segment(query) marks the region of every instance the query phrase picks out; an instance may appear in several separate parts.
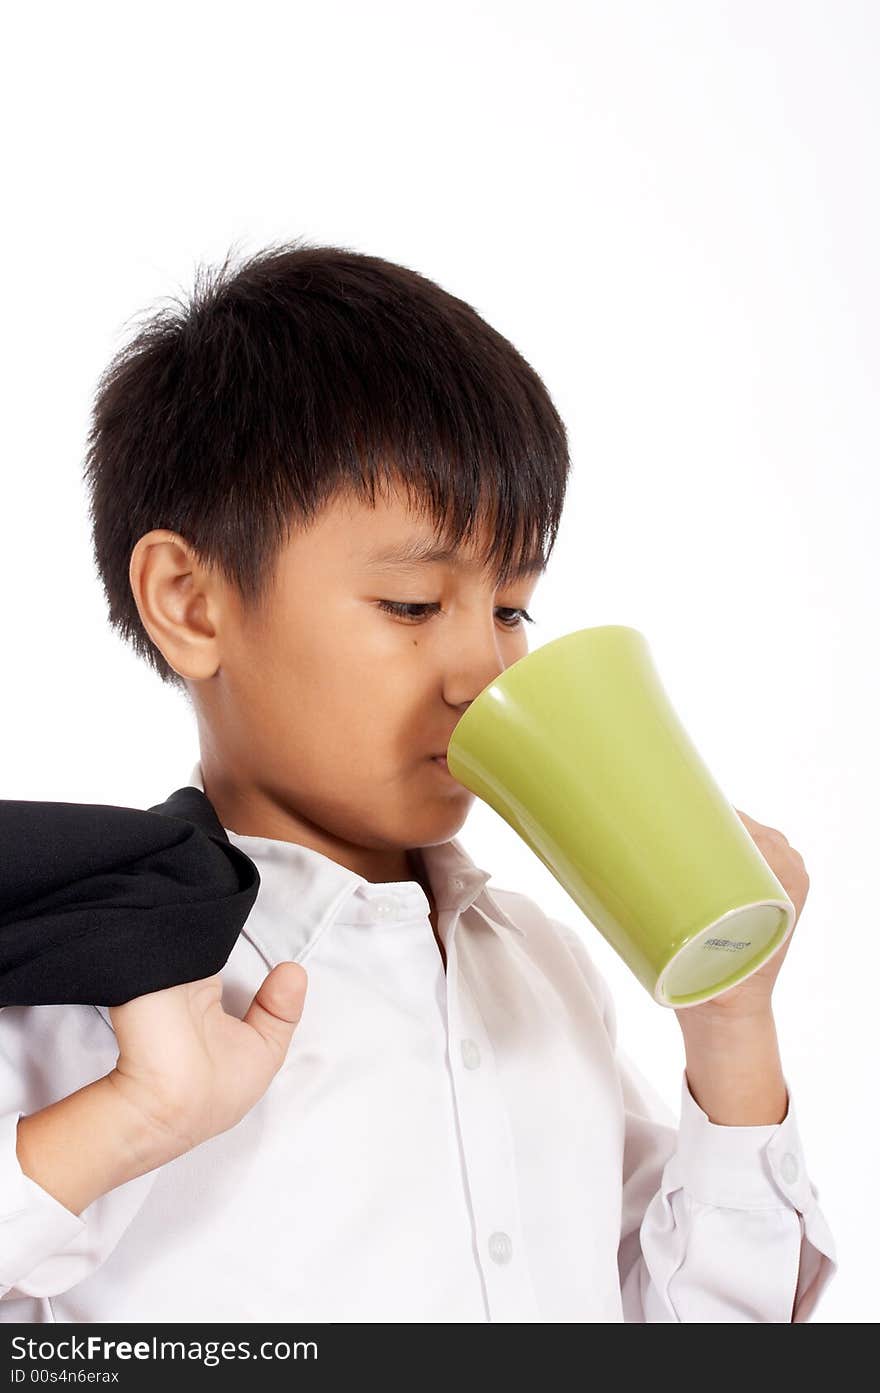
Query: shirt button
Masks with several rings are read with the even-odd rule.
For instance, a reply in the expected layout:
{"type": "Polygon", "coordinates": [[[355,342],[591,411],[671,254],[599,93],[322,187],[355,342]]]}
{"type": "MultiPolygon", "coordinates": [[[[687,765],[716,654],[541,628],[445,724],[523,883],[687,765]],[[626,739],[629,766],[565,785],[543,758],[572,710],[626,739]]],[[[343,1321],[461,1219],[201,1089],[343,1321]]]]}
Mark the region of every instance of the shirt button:
{"type": "Polygon", "coordinates": [[[479,1048],[477,1044],[473,1039],[462,1039],[461,1046],[461,1050],[464,1066],[468,1069],[475,1069],[480,1066],[481,1057],[479,1048]]]}
{"type": "Polygon", "coordinates": [[[787,1153],[782,1157],[781,1168],[782,1175],[786,1182],[792,1183],[797,1179],[799,1172],[799,1167],[797,1159],[792,1153],[787,1153]]]}
{"type": "Polygon", "coordinates": [[[510,1261],[512,1254],[512,1243],[508,1234],[502,1231],[496,1231],[489,1237],[489,1252],[492,1259],[499,1264],[504,1264],[510,1261]]]}
{"type": "Polygon", "coordinates": [[[455,888],[459,889],[463,888],[464,883],[462,879],[455,877],[457,878],[453,878],[452,883],[455,888]]]}
{"type": "Polygon", "coordinates": [[[389,896],[376,897],[373,903],[373,907],[374,911],[379,918],[390,918],[395,916],[397,908],[395,899],[389,896]]]}

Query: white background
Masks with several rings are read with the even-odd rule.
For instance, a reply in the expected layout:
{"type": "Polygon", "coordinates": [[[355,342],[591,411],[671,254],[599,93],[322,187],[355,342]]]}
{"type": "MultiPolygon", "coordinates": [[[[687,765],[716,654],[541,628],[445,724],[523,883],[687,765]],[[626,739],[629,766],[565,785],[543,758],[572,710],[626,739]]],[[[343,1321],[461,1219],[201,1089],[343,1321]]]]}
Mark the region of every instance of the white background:
{"type": "MultiPolygon", "coordinates": [[[[644,632],[676,710],[733,805],[782,831],[805,858],[812,887],[774,995],[784,1068],[795,1099],[810,1172],[838,1243],[841,1268],[813,1320],[876,1322],[878,1126],[878,662],[878,155],[880,8],[857,0],[666,3],[395,3],[98,5],[18,7],[7,21],[1,103],[4,129],[2,583],[2,797],[151,805],[185,782],[199,751],[189,708],[109,633],[91,553],[81,470],[91,391],[135,312],[190,285],[196,263],[294,236],[377,254],[413,267],[473,304],[540,372],[568,426],[575,469],[557,550],[533,600],[532,648],[580,626],[624,622],[644,632]]],[[[580,929],[616,997],[622,1042],[676,1112],[684,1053],[675,1015],[653,1002],[555,880],[491,809],[477,801],[462,835],[476,862],[580,929]]]]}

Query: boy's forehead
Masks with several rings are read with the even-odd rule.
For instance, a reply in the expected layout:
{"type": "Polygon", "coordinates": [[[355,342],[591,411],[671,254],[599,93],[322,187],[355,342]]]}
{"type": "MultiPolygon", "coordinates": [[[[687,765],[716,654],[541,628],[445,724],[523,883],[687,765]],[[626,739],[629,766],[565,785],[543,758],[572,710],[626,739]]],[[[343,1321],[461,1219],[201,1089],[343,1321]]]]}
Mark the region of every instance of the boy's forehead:
{"type": "MultiPolygon", "coordinates": [[[[472,544],[468,547],[451,547],[430,535],[415,533],[411,536],[389,543],[374,545],[366,548],[363,558],[364,564],[374,570],[391,570],[409,566],[433,564],[445,564],[461,569],[481,569],[484,564],[480,552],[472,544]]],[[[540,556],[532,556],[524,559],[516,569],[516,574],[537,574],[544,570],[544,559],[540,556]]]]}
{"type": "MultiPolygon", "coordinates": [[[[435,565],[446,565],[458,570],[475,572],[484,568],[493,537],[488,523],[478,526],[470,538],[455,545],[436,528],[424,508],[419,512],[410,506],[404,493],[392,492],[390,496],[378,496],[375,506],[357,497],[342,496],[332,500],[325,514],[326,532],[354,568],[367,570],[374,574],[435,565]]],[[[545,560],[540,553],[530,552],[512,569],[515,576],[540,574],[545,568],[545,560]]]]}

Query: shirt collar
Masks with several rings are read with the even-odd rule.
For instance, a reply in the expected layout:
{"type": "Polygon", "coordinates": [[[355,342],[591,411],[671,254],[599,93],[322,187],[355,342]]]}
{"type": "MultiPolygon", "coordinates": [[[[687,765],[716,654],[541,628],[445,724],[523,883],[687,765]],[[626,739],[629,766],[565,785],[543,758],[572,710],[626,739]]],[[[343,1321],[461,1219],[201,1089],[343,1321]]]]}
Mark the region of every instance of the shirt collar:
{"type": "MultiPolygon", "coordinates": [[[[374,883],[315,849],[296,843],[264,837],[243,835],[224,827],[227,837],[257,864],[260,875],[259,924],[296,924],[301,947],[315,938],[331,920],[347,923],[375,923],[383,914],[428,916],[430,906],[423,888],[416,880],[374,883]]],[[[461,914],[472,907],[497,932],[511,931],[526,938],[525,927],[508,916],[486,888],[492,873],[476,865],[457,837],[435,845],[423,846],[420,851],[438,911],[454,910],[461,914]]],[[[205,792],[199,760],[190,773],[188,784],[205,792]]],[[[259,938],[259,929],[249,920],[245,931],[250,938],[259,938]]]]}

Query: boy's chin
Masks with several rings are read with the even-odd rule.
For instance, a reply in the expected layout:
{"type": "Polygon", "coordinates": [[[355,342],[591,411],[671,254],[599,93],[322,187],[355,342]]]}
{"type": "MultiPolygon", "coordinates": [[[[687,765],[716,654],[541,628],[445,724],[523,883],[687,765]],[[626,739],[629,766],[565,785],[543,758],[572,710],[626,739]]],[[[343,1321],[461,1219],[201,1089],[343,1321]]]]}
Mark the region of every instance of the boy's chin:
{"type": "Polygon", "coordinates": [[[468,790],[461,789],[461,797],[422,801],[406,825],[406,845],[413,847],[435,844],[450,840],[460,831],[465,822],[475,795],[468,790]]]}

